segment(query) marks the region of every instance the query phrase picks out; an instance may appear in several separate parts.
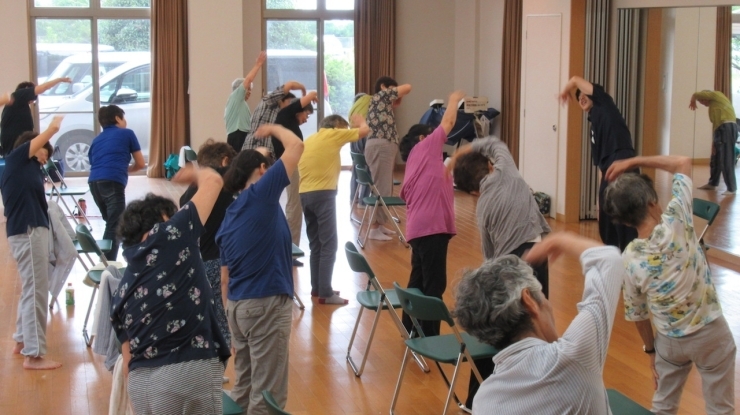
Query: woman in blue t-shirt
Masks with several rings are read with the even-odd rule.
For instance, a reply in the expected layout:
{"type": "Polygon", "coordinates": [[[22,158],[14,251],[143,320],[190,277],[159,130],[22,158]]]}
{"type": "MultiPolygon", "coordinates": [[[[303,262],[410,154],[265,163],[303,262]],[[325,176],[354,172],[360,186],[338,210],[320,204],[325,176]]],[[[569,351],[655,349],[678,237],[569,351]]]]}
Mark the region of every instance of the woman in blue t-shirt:
{"type": "Polygon", "coordinates": [[[291,234],[284,214],[279,203],[280,195],[287,186],[303,152],[303,143],[294,133],[280,126],[265,124],[258,128],[254,136],[263,138],[276,137],[286,148],[279,160],[270,167],[268,157],[256,150],[243,150],[233,161],[224,177],[225,190],[240,193],[227,211],[216,238],[221,257],[222,293],[232,334],[232,346],[235,351],[235,364],[236,382],[231,393],[232,398],[248,413],[267,409],[260,392],[268,389],[282,408],[287,403],[288,371],[288,349],[292,317],[291,300],[293,294],[292,253],[291,234]]]}
{"type": "Polygon", "coordinates": [[[170,199],[150,194],[143,199],[131,202],[121,216],[118,232],[124,247],[123,255],[129,263],[112,302],[111,320],[113,328],[122,346],[125,367],[128,372],[128,389],[132,405],[136,413],[222,413],[221,389],[224,363],[230,355],[226,342],[218,327],[212,293],[199,252],[198,240],[223,186],[221,175],[209,168],[194,170],[189,167],[183,170],[172,180],[187,181],[197,178],[198,190],[189,202],[178,211],[170,199]]]}

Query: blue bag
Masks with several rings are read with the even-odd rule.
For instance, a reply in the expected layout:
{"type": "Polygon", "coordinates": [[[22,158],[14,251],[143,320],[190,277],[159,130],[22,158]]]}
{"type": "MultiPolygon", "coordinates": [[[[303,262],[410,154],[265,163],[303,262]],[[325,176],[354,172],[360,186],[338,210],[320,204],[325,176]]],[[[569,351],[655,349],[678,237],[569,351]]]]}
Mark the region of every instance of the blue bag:
{"type": "Polygon", "coordinates": [[[172,153],[174,154],[170,154],[164,164],[166,178],[169,180],[180,170],[179,163],[179,155],[172,153]]]}

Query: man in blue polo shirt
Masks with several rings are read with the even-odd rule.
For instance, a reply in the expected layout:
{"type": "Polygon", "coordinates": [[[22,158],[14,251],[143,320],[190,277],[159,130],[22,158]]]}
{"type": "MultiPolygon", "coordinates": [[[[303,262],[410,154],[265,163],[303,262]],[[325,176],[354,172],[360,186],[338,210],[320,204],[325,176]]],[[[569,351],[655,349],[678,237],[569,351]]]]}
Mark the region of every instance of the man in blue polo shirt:
{"type": "Polygon", "coordinates": [[[20,135],[14,143],[14,147],[5,157],[6,166],[0,180],[5,215],[7,219],[6,232],[11,252],[17,264],[17,268],[21,281],[21,292],[16,323],[16,330],[13,337],[16,343],[12,354],[21,354],[25,357],[23,365],[25,369],[47,370],[59,368],[62,364],[43,357],[46,353],[46,329],[48,296],[49,244],[49,221],[44,186],[44,177],[40,166],[45,164],[53,151],[49,141],[59,130],[63,116],[55,116],[49,126],[43,133],[27,132],[20,135]]]}
{"type": "Polygon", "coordinates": [[[115,261],[118,253],[118,242],[116,238],[116,231],[119,219],[125,208],[125,189],[128,179],[128,174],[139,170],[145,167],[145,163],[137,137],[133,131],[126,128],[127,123],[124,117],[124,111],[115,105],[101,107],[98,113],[98,119],[104,130],[93,141],[88,153],[90,164],[90,175],[88,180],[92,196],[101,213],[106,225],[103,237],[114,241],[112,249],[105,254],[108,260],[115,261]],[[132,155],[134,160],[134,165],[129,165],[132,155]]]}

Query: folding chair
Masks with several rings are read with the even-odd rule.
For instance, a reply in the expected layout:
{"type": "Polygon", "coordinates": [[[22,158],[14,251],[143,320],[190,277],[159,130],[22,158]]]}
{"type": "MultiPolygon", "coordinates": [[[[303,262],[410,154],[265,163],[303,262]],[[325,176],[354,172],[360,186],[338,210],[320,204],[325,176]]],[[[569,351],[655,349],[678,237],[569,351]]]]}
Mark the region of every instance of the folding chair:
{"type": "MultiPolygon", "coordinates": [[[[368,170],[366,160],[364,154],[360,153],[350,152],[353,167],[359,166],[368,170]]],[[[358,201],[358,198],[360,194],[360,188],[365,185],[359,184],[359,180],[357,180],[358,184],[351,203],[350,210],[350,219],[358,224],[362,223],[353,217],[353,211],[355,206],[358,201]]],[[[395,216],[393,216],[393,220],[400,224],[398,216],[394,209],[395,216]]],[[[401,182],[393,178],[393,184],[394,186],[402,184],[401,182]]]]}
{"type": "Polygon", "coordinates": [[[243,409],[229,396],[222,390],[222,415],[239,415],[243,414],[243,409]]]}
{"type": "Polygon", "coordinates": [[[64,199],[64,195],[71,197],[78,211],[84,218],[87,223],[89,223],[89,221],[84,210],[80,206],[77,199],[89,192],[89,186],[72,187],[68,187],[62,176],[53,164],[53,162],[50,158],[42,168],[52,188],[45,192],[51,201],[55,196],[59,202],[61,199],[62,204],[67,212],[73,219],[76,225],[79,223],[76,218],[73,211],[67,204],[64,199]],[[52,170],[60,183],[59,187],[57,187],[51,175],[52,170]]]}
{"type": "Polygon", "coordinates": [[[83,336],[88,347],[90,347],[92,342],[86,328],[96,295],[101,279],[102,273],[107,266],[114,265],[122,272],[126,269],[124,265],[117,262],[108,261],[87,227],[83,224],[78,224],[75,230],[78,242],[82,251],[86,253],[94,253],[98,255],[101,262],[96,265],[87,271],[85,282],[86,285],[92,285],[93,291],[83,325],[83,336]]]}
{"type": "Polygon", "coordinates": [[[708,228],[714,221],[720,210],[720,206],[716,203],[708,201],[702,199],[694,198],[692,207],[694,215],[707,221],[705,226],[698,238],[701,247],[706,251],[709,249],[704,242],[703,238],[708,228]]]}
{"type": "MultiPolygon", "coordinates": [[[[378,191],[367,168],[363,168],[359,166],[355,166],[355,170],[357,174],[357,180],[358,184],[368,186],[371,190],[371,195],[362,199],[365,204],[365,208],[360,226],[358,230],[357,241],[361,248],[363,248],[371,229],[370,226],[373,222],[377,209],[381,204],[388,217],[392,217],[389,207],[402,206],[406,206],[405,201],[399,197],[389,196],[381,196],[378,191]],[[365,236],[361,242],[360,238],[368,209],[372,204],[372,213],[366,231],[365,236]]],[[[405,247],[409,247],[401,230],[396,221],[394,219],[393,223],[398,234],[398,237],[405,247]]]]}
{"type": "Polygon", "coordinates": [[[197,155],[195,151],[190,148],[186,148],[185,151],[185,160],[193,163],[196,168],[197,166],[197,155]]]}
{"type": "MultiPolygon", "coordinates": [[[[401,308],[401,304],[394,289],[384,290],[376,278],[365,257],[359,254],[355,245],[349,241],[345,245],[345,251],[350,268],[356,273],[365,273],[368,277],[368,282],[365,291],[358,292],[356,296],[358,302],[361,306],[348,347],[346,359],[357,377],[362,375],[382,310],[388,311],[405,341],[409,339],[409,335],[395,311],[401,308]],[[359,370],[351,356],[352,347],[364,309],[372,310],[376,313],[359,370]]],[[[423,358],[414,354],[415,361],[425,373],[430,371],[423,358]]],[[[421,291],[412,288],[411,291],[421,295],[421,291]]]]}
{"type": "Polygon", "coordinates": [[[267,406],[269,415],[290,415],[289,413],[282,410],[277,403],[269,390],[263,390],[262,393],[263,398],[267,406]]]}
{"type": "MultiPolygon", "coordinates": [[[[294,259],[303,257],[305,255],[303,251],[297,246],[294,244],[292,244],[292,258],[294,259]]],[[[300,310],[304,310],[305,308],[304,304],[302,302],[295,291],[294,290],[293,302],[298,306],[300,310]]]]}
{"type": "Polygon", "coordinates": [[[610,408],[612,412],[612,415],[651,415],[652,412],[635,402],[633,400],[614,389],[607,389],[607,394],[610,408]]]}
{"type": "Polygon", "coordinates": [[[392,401],[390,412],[393,415],[397,401],[406,366],[408,362],[409,351],[413,351],[436,362],[445,381],[450,386],[442,414],[446,414],[450,400],[454,395],[461,409],[466,409],[454,392],[456,382],[461,363],[465,360],[469,362],[474,374],[480,383],[484,382],[474,362],[475,359],[492,358],[499,351],[491,346],[481,343],[468,334],[458,330],[450,313],[443,301],[437,298],[423,295],[402,288],[394,282],[395,289],[403,309],[411,318],[414,325],[414,331],[422,337],[412,338],[405,341],[407,346],[392,401]],[[445,321],[454,332],[451,334],[425,337],[417,320],[440,321],[445,321]],[[446,363],[456,365],[452,378],[449,382],[438,363],[446,363]]]}

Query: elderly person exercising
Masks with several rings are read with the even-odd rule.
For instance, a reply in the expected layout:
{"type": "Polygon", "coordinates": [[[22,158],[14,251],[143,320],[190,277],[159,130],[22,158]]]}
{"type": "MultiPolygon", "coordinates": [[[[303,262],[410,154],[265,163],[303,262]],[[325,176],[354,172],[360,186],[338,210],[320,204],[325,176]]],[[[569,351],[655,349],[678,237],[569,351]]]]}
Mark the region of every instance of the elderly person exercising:
{"type": "Polygon", "coordinates": [[[558,233],[546,238],[532,248],[526,256],[527,261],[536,263],[565,254],[580,258],[585,280],[583,298],[577,305],[579,312],[561,338],[555,328],[553,310],[530,266],[515,255],[506,255],[493,260],[487,260],[480,268],[466,273],[457,288],[455,314],[461,326],[478,339],[501,350],[493,359],[497,370],[483,382],[474,399],[473,414],[503,413],[509,414],[542,413],[543,408],[554,414],[610,414],[602,375],[624,270],[618,250],[570,233],[558,233]]]}
{"type": "Polygon", "coordinates": [[[694,363],[701,376],[707,414],[734,414],[734,376],[736,347],[733,336],[723,315],[705,256],[694,231],[692,209],[691,158],[676,156],[651,156],[615,161],[607,171],[606,179],[610,181],[605,193],[605,209],[616,221],[637,228],[638,236],[626,248],[623,255],[626,272],[624,284],[625,319],[634,322],[644,343],[643,350],[649,355],[656,391],[653,397],[652,412],[659,414],[673,414],[677,412],[683,387],[694,363]],[[672,197],[665,210],[661,209],[651,180],[647,176],[631,173],[621,174],[637,167],[660,168],[673,174],[672,197]]]}

